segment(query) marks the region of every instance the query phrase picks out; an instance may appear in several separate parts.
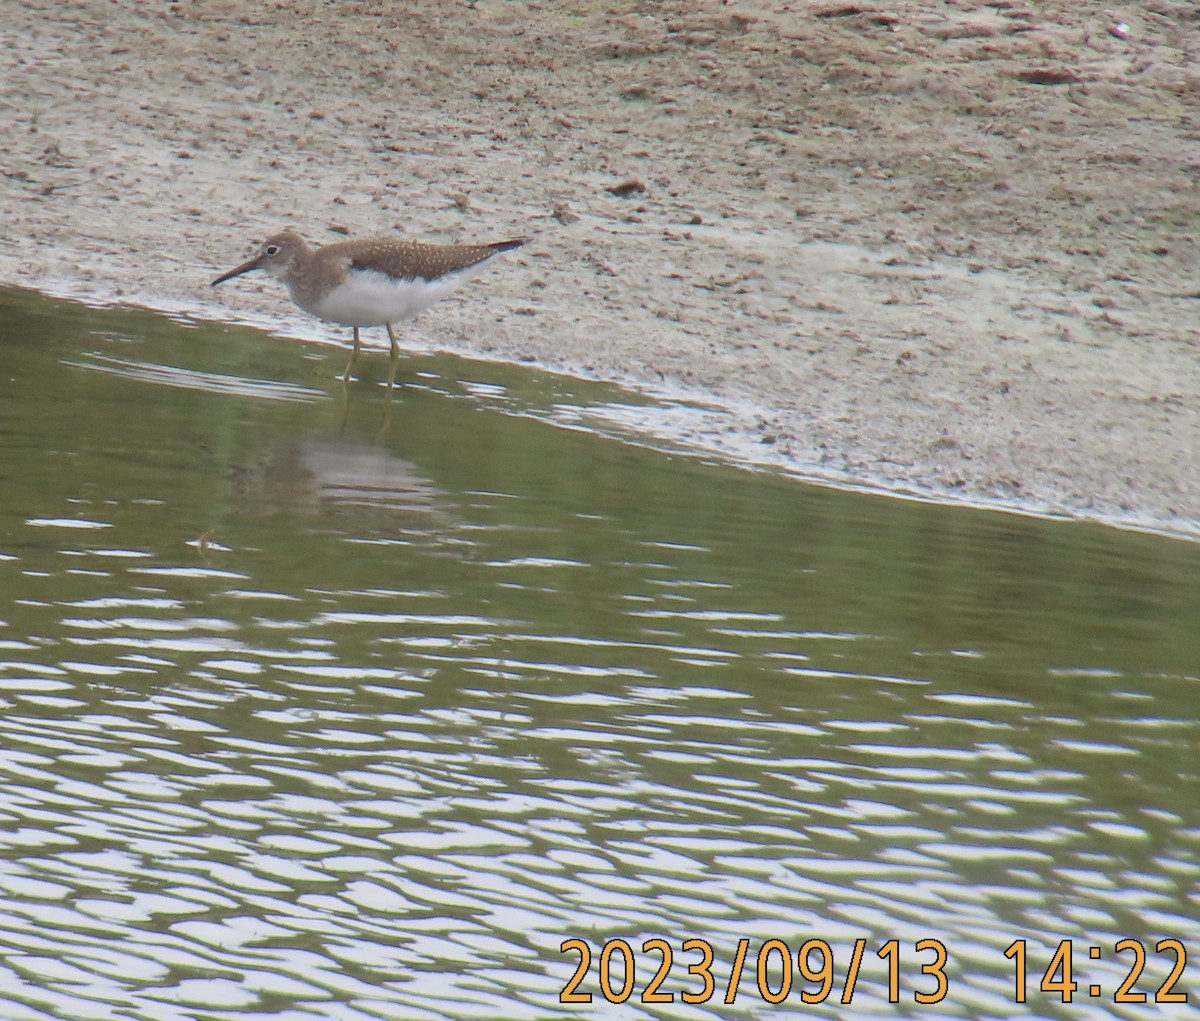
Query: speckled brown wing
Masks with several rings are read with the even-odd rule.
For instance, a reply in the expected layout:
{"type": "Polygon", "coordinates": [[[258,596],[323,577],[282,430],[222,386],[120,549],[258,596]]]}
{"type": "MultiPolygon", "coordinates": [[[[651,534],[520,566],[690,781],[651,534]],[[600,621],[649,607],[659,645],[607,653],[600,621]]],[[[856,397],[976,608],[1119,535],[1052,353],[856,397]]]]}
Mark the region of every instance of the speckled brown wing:
{"type": "Polygon", "coordinates": [[[365,239],[327,246],[325,251],[349,258],[352,268],[371,269],[397,279],[415,279],[434,280],[478,264],[494,255],[520,247],[527,239],[517,239],[486,244],[442,245],[402,241],[365,239]]]}

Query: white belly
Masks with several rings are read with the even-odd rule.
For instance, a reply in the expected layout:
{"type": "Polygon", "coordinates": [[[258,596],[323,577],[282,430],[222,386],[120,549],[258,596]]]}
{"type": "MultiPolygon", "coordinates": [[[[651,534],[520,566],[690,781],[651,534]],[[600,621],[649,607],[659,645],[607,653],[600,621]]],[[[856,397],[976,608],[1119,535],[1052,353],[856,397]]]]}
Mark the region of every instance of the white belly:
{"type": "Polygon", "coordinates": [[[352,327],[367,327],[398,323],[411,318],[450,293],[473,276],[483,265],[477,265],[432,281],[421,279],[394,279],[374,270],[352,269],[343,283],[321,298],[303,301],[293,292],[293,298],[301,308],[324,320],[352,327]]]}

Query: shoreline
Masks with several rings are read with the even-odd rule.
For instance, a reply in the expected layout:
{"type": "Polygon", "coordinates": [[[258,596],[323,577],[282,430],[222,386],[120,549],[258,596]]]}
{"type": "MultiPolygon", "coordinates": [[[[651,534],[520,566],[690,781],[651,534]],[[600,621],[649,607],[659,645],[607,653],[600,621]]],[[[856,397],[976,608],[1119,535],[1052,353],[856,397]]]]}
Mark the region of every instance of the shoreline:
{"type": "MultiPolygon", "coordinates": [[[[401,345],[402,356],[444,354],[470,361],[516,366],[623,389],[653,402],[635,425],[603,423],[587,427],[619,442],[641,443],[669,455],[713,459],[742,470],[771,472],[800,483],[846,492],[1065,523],[1084,523],[1168,539],[1200,542],[1200,524],[1077,512],[1030,503],[982,497],[922,486],[915,481],[874,479],[821,471],[814,465],[799,465],[787,459],[763,457],[752,437],[734,423],[753,414],[749,409],[739,410],[706,394],[630,380],[613,380],[567,373],[546,364],[485,355],[454,347],[401,345]],[[679,412],[686,425],[673,427],[663,411],[679,412]]],[[[349,350],[349,346],[304,326],[301,316],[289,316],[286,326],[262,314],[237,316],[214,306],[137,303],[92,291],[84,295],[72,293],[65,284],[52,282],[44,289],[21,284],[2,284],[98,309],[134,309],[174,319],[200,323],[232,325],[261,332],[275,339],[349,350]]],[[[385,345],[364,343],[364,352],[386,353],[385,345]]],[[[553,418],[545,423],[557,427],[553,418]]],[[[0,280],[4,276],[0,260],[0,280]]]]}
{"type": "Polygon", "coordinates": [[[83,2],[36,9],[5,3],[12,44],[1,66],[0,120],[11,139],[0,196],[11,244],[0,257],[0,281],[55,294],[224,321],[299,321],[282,287],[268,280],[211,299],[206,284],[269,232],[295,226],[313,243],[384,233],[464,242],[530,233],[534,241],[419,318],[406,334],[435,349],[708,401],[726,410],[682,427],[677,442],[709,454],[830,485],[1194,538],[1200,535],[1200,297],[1196,224],[1200,222],[1200,31],[1179,16],[1127,14],[1128,38],[1111,35],[1102,16],[1062,3],[969,11],[902,1],[884,24],[868,12],[829,18],[830,3],[772,12],[755,3],[666,3],[651,16],[620,2],[524,17],[500,0],[459,8],[416,2],[402,32],[381,17],[314,4],[312,46],[301,46],[287,13],[232,3],[202,18],[83,2]],[[1031,84],[1029,65],[1066,69],[1054,84],[1031,84]],[[267,65],[250,66],[239,42],[249,35],[267,65]]]}

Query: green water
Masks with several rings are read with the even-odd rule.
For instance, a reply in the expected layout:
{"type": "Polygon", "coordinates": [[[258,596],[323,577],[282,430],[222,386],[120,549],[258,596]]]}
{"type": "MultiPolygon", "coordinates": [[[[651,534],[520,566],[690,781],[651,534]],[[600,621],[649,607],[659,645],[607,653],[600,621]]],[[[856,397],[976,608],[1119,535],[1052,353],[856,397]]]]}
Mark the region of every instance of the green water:
{"type": "MultiPolygon", "coordinates": [[[[1194,959],[1167,993],[1191,991],[1191,1004],[1115,1004],[1133,955],[1113,948],[1124,937],[1146,945],[1146,968],[1129,990],[1154,998],[1174,962],[1164,937],[1195,949],[1200,932],[1200,545],[1163,538],[828,490],[648,449],[609,434],[627,404],[646,414],[645,399],[551,375],[433,356],[404,360],[395,397],[383,390],[387,357],[368,357],[359,386],[340,386],[344,352],[255,333],[0,293],[0,1017],[13,1018],[229,1019],[861,1016],[886,1012],[957,1017],[1185,1016],[1199,994],[1194,959]],[[766,1003],[755,970],[764,942],[776,938],[793,955],[812,937],[830,944],[834,981],[823,1003],[802,1002],[803,975],[780,1005],[766,1003]],[[636,973],[627,1002],[606,1003],[597,959],[613,939],[629,941],[636,973]],[[1075,1001],[1037,987],[1059,941],[1072,940],[1075,1001]],[[559,947],[575,937],[592,947],[588,1006],[558,1003],[580,954],[559,947]],[[935,989],[926,937],[946,946],[946,998],[934,1009],[912,995],[935,989]],[[703,1004],[680,999],[703,988],[691,938],[712,944],[714,994],[703,1004]],[[659,936],[675,956],[656,1003],[642,999],[663,953],[642,946],[659,936]],[[1009,946],[1027,940],[1029,1001],[1016,1003],[1009,946]],[[865,950],[850,1004],[840,1003],[856,939],[865,950]],[[723,1003],[741,940],[748,954],[733,1004],[723,1003]],[[886,941],[896,939],[897,1006],[889,1005],[886,941]]],[[[608,992],[622,989],[621,947],[610,944],[608,992]]],[[[777,948],[766,971],[769,993],[784,981],[777,948]]]]}

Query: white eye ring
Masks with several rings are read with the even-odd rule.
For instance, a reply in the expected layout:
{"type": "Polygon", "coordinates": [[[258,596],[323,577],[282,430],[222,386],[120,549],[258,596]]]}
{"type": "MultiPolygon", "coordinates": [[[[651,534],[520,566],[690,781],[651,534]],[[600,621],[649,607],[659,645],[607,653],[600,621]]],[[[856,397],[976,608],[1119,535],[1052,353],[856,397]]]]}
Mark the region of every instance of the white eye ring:
{"type": "Polygon", "coordinates": [[[265,249],[265,254],[269,256],[277,255],[280,251],[280,246],[271,244],[273,245],[268,245],[265,249]]]}

